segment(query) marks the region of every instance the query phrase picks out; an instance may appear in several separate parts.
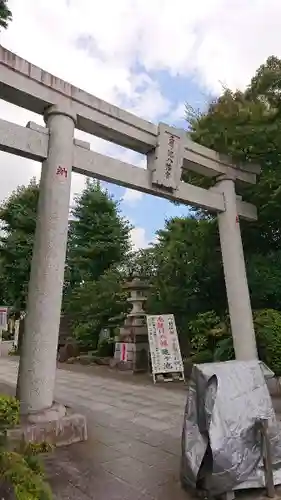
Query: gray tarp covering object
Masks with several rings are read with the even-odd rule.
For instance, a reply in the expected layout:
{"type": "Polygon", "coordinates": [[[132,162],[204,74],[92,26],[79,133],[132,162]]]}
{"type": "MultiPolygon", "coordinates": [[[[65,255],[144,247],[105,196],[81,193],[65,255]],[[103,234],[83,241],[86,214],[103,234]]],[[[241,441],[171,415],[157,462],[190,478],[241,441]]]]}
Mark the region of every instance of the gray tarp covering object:
{"type": "Polygon", "coordinates": [[[254,423],[259,419],[268,419],[268,428],[274,468],[274,485],[281,484],[281,426],[277,421],[265,380],[263,369],[260,362],[256,361],[246,362],[230,361],[228,362],[204,364],[194,366],[188,390],[183,429],[182,448],[181,479],[184,485],[193,488],[202,488],[214,495],[237,489],[264,487],[264,473],[261,456],[261,437],[254,423]]]}

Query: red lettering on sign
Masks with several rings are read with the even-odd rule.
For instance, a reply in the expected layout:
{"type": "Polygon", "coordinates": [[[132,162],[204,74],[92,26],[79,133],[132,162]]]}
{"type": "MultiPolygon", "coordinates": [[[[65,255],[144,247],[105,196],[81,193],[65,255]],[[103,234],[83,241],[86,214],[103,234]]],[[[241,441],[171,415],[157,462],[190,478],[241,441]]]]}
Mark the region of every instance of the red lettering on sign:
{"type": "Polygon", "coordinates": [[[161,338],[160,343],[161,348],[165,347],[164,348],[168,347],[168,343],[166,338],[161,338]]]}
{"type": "Polygon", "coordinates": [[[157,328],[159,329],[163,329],[164,327],[164,321],[162,317],[160,317],[162,316],[158,317],[157,322],[157,328]]]}

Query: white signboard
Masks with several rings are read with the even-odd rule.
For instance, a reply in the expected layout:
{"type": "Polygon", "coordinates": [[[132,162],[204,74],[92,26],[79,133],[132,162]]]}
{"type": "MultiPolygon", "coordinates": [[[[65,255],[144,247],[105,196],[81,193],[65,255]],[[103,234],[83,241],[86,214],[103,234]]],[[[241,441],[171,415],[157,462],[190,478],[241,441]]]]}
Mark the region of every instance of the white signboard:
{"type": "Polygon", "coordinates": [[[7,330],[7,316],[8,308],[6,307],[0,306],[0,330],[7,330]]]}
{"type": "Polygon", "coordinates": [[[174,315],[147,315],[147,322],[152,368],[153,376],[162,374],[183,373],[184,372],[182,359],[175,322],[174,315]]]}

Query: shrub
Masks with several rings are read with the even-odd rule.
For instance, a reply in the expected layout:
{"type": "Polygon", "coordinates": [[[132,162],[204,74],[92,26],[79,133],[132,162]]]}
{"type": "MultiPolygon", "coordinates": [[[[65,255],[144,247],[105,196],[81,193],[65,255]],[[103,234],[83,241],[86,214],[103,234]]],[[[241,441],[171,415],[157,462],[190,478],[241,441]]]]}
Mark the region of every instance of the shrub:
{"type": "Polygon", "coordinates": [[[99,357],[113,357],[114,355],[115,343],[114,339],[110,338],[111,339],[106,339],[102,341],[99,345],[97,353],[99,357]]]}
{"type": "Polygon", "coordinates": [[[193,361],[197,363],[202,362],[213,362],[213,354],[219,341],[229,334],[229,329],[228,318],[224,321],[213,311],[209,311],[207,312],[198,314],[196,318],[189,323],[189,330],[192,360],[195,359],[203,359],[203,361],[193,361]],[[198,354],[200,358],[197,358],[198,354]]]}
{"type": "Polygon", "coordinates": [[[211,350],[207,349],[197,353],[191,357],[191,360],[193,364],[208,363],[212,362],[213,360],[213,354],[211,350]]]}
{"type": "MultiPolygon", "coordinates": [[[[281,376],[281,312],[273,309],[264,309],[253,312],[254,325],[258,350],[259,358],[274,372],[276,376],[281,376]]],[[[234,353],[232,337],[228,337],[218,341],[214,354],[214,361],[227,361],[235,358],[234,353]]]]}
{"type": "Polygon", "coordinates": [[[17,500],[52,500],[52,494],[48,485],[44,480],[43,467],[39,471],[38,462],[36,462],[37,466],[31,464],[25,457],[18,453],[13,451],[2,451],[0,455],[0,474],[2,478],[13,486],[15,496],[17,500]]]}
{"type": "Polygon", "coordinates": [[[281,376],[281,312],[273,309],[263,309],[254,313],[254,322],[259,355],[260,359],[274,372],[276,376],[281,376]]]}
{"type": "Polygon", "coordinates": [[[235,355],[233,346],[233,342],[232,337],[228,337],[218,341],[216,348],[214,352],[213,359],[215,361],[221,361],[219,362],[228,361],[234,359],[235,359],[235,355]]]}
{"type": "Polygon", "coordinates": [[[11,485],[17,500],[52,500],[52,495],[51,491],[45,480],[44,470],[43,466],[36,455],[50,450],[50,446],[45,443],[35,444],[22,442],[16,450],[11,451],[8,446],[7,431],[19,423],[19,403],[15,398],[3,395],[0,395],[0,434],[1,438],[0,447],[0,476],[2,481],[11,485]]]}
{"type": "Polygon", "coordinates": [[[14,334],[8,330],[4,330],[3,332],[2,330],[2,340],[5,341],[9,341],[13,340],[14,336],[14,334]]]}
{"type": "Polygon", "coordinates": [[[0,432],[4,432],[11,428],[15,426],[19,423],[19,402],[13,397],[8,396],[4,395],[0,395],[0,432]]]}
{"type": "MultiPolygon", "coordinates": [[[[191,342],[192,354],[191,359],[192,363],[200,363],[216,361],[227,361],[235,358],[232,338],[230,334],[229,318],[223,321],[212,311],[198,315],[189,325],[189,333],[191,337],[191,342]]],[[[253,316],[259,357],[277,376],[281,376],[281,312],[273,309],[262,309],[254,312],[253,316]]]]}

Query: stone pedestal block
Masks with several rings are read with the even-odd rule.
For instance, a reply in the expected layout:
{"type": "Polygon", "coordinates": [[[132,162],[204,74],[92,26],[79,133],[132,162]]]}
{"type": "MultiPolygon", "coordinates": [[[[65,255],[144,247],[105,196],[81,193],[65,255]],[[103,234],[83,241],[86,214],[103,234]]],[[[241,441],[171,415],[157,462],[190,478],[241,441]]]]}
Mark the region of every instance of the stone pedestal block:
{"type": "Polygon", "coordinates": [[[74,413],[67,409],[62,405],[54,404],[53,407],[47,410],[29,415],[23,418],[20,425],[14,429],[8,431],[8,436],[12,444],[23,440],[35,443],[46,442],[57,447],[64,446],[87,440],[87,429],[86,418],[82,415],[74,413]]]}
{"type": "Polygon", "coordinates": [[[141,372],[148,372],[149,354],[149,347],[148,342],[129,343],[117,342],[115,348],[114,361],[115,367],[124,370],[133,371],[134,373],[141,372]],[[125,357],[123,357],[123,353],[125,353],[125,357]]]}

